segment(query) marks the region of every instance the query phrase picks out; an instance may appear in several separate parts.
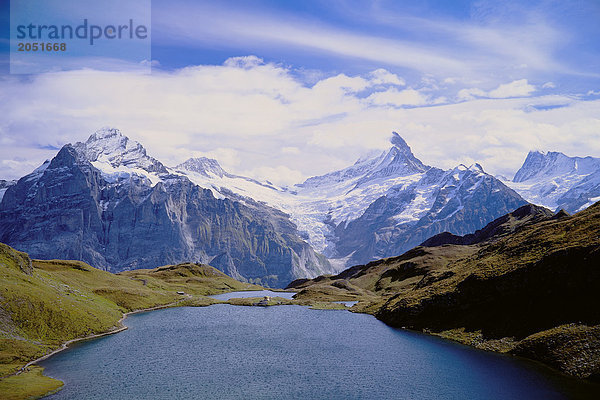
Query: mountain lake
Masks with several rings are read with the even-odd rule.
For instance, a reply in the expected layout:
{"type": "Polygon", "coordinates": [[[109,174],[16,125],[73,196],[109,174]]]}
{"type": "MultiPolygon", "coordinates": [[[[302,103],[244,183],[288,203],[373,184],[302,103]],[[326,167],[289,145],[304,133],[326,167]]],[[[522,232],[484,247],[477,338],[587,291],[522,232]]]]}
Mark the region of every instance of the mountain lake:
{"type": "MultiPolygon", "coordinates": [[[[249,307],[226,305],[215,305],[207,307],[181,307],[131,315],[123,322],[130,328],[124,332],[77,344],[41,363],[46,369],[44,374],[65,381],[64,389],[46,399],[395,399],[545,399],[600,398],[600,385],[582,382],[555,372],[539,364],[518,358],[482,351],[424,334],[389,327],[372,316],[340,310],[314,310],[300,306],[249,307]]],[[[262,292],[247,292],[246,296],[268,295],[262,292]]]]}

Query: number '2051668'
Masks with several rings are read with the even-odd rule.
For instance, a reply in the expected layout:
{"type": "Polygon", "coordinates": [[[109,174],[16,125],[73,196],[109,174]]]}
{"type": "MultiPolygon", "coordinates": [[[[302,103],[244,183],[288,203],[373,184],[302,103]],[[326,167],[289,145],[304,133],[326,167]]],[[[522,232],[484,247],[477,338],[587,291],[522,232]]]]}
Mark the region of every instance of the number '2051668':
{"type": "Polygon", "coordinates": [[[37,52],[35,51],[47,52],[51,52],[66,51],[67,49],[66,43],[34,43],[18,42],[17,45],[17,51],[24,51],[28,52],[30,51],[37,52]]]}

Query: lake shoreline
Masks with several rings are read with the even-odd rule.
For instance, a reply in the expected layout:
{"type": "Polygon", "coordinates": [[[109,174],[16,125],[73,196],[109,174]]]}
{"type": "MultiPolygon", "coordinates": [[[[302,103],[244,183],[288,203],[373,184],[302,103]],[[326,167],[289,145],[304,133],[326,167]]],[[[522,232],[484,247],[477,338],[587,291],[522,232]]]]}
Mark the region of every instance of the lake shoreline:
{"type": "Polygon", "coordinates": [[[144,309],[136,310],[124,313],[112,329],[108,331],[100,333],[72,339],[62,343],[60,347],[47,354],[29,362],[15,373],[6,376],[18,375],[23,372],[29,367],[47,359],[56,354],[68,348],[71,344],[83,341],[90,340],[118,333],[128,329],[128,327],[123,325],[123,321],[130,315],[144,312],[148,312],[167,308],[176,307],[178,304],[186,299],[182,299],[175,302],[144,309]]]}
{"type": "MultiPolygon", "coordinates": [[[[204,297],[195,299],[192,295],[186,295],[186,297],[171,303],[124,313],[117,323],[116,328],[109,331],[84,337],[73,339],[63,343],[61,347],[37,359],[30,362],[17,373],[21,373],[29,367],[47,359],[56,354],[68,348],[73,343],[95,339],[106,336],[116,334],[128,329],[122,322],[131,315],[170,308],[183,307],[205,307],[217,304],[225,304],[237,306],[249,306],[254,307],[258,306],[257,301],[262,297],[232,297],[226,300],[220,300],[210,296],[211,300],[207,304],[204,297]]],[[[324,310],[330,309],[339,310],[346,310],[355,313],[369,315],[382,322],[389,327],[427,335],[462,345],[477,350],[499,354],[512,358],[535,363],[548,370],[561,375],[568,379],[573,379],[574,377],[535,359],[502,352],[497,350],[480,348],[464,341],[431,332],[396,327],[380,319],[367,309],[353,309],[333,301],[304,300],[273,297],[266,306],[287,305],[295,305],[324,310]]],[[[59,391],[63,388],[61,387],[37,398],[43,398],[59,391]]],[[[276,291],[269,290],[273,292],[285,292],[280,290],[276,291]]],[[[593,383],[585,379],[580,380],[593,383]]],[[[237,292],[227,292],[226,294],[237,292]]]]}
{"type": "MultiPolygon", "coordinates": [[[[30,367],[37,366],[43,368],[37,364],[69,348],[69,346],[75,343],[91,340],[119,333],[128,329],[129,328],[122,323],[128,316],[141,313],[154,311],[167,308],[178,307],[180,303],[192,297],[188,295],[186,298],[178,300],[178,301],[152,307],[131,311],[123,313],[120,319],[118,320],[113,328],[105,332],[72,339],[62,343],[58,348],[34,360],[30,361],[14,373],[1,377],[4,379],[12,376],[16,376],[30,371],[30,367]]],[[[60,391],[63,387],[63,384],[60,387],[53,389],[46,393],[40,396],[34,396],[30,398],[39,399],[44,398],[60,391]]],[[[53,380],[64,383],[58,379],[45,375],[43,375],[53,380]]]]}
{"type": "MultiPolygon", "coordinates": [[[[249,325],[243,324],[243,326],[254,326],[251,330],[255,334],[251,335],[242,335],[246,338],[251,338],[248,343],[256,344],[257,339],[260,343],[271,342],[260,336],[265,332],[267,337],[271,337],[271,333],[274,332],[272,326],[278,326],[275,332],[279,332],[282,330],[290,329],[278,325],[279,317],[281,315],[288,315],[290,319],[287,323],[285,319],[281,321],[285,326],[294,327],[293,330],[298,329],[298,321],[302,321],[308,315],[313,315],[306,307],[300,307],[296,309],[287,307],[275,307],[272,312],[263,312],[259,310],[262,307],[251,307],[246,310],[235,307],[230,308],[218,307],[207,307],[202,310],[195,311],[191,308],[186,307],[185,302],[164,313],[148,313],[144,316],[139,318],[149,319],[155,322],[149,326],[160,326],[164,323],[172,327],[170,329],[171,335],[175,335],[179,337],[181,328],[184,332],[192,326],[197,329],[196,323],[188,323],[188,316],[193,315],[200,315],[205,317],[199,317],[198,321],[207,320],[204,324],[202,329],[209,329],[208,334],[206,338],[198,338],[196,341],[202,342],[211,338],[216,338],[217,331],[219,331],[220,323],[215,323],[215,319],[206,320],[207,315],[213,316],[214,319],[217,316],[221,316],[238,315],[234,318],[235,322],[241,318],[247,318],[256,322],[249,325]],[[263,329],[254,330],[259,326],[263,326],[264,323],[267,328],[263,329]],[[256,321],[257,317],[265,322],[256,321]],[[179,322],[183,323],[181,327],[178,326],[179,322]],[[183,309],[187,309],[189,311],[181,310],[183,309]],[[244,315],[248,315],[248,317],[243,317],[244,315]],[[213,309],[213,311],[209,311],[209,309],[213,309]],[[233,310],[237,308],[237,312],[233,310]],[[181,317],[185,315],[185,319],[181,317]]],[[[557,371],[542,364],[534,363],[531,360],[504,354],[505,355],[496,355],[500,357],[493,356],[493,352],[482,351],[471,346],[466,346],[455,341],[444,339],[432,334],[423,335],[423,332],[415,331],[408,329],[402,329],[395,333],[390,333],[391,335],[400,337],[402,342],[406,340],[411,349],[409,353],[418,352],[421,347],[421,343],[434,343],[435,346],[452,349],[450,353],[463,352],[467,352],[469,359],[484,359],[497,360],[508,360],[506,361],[502,361],[503,363],[523,365],[526,370],[534,370],[537,375],[538,372],[545,376],[550,376],[554,382],[567,382],[555,387],[565,387],[570,386],[576,388],[581,384],[571,377],[561,374],[557,371]],[[490,354],[490,356],[485,355],[484,353],[490,354]],[[407,334],[402,333],[403,331],[407,334]]],[[[344,337],[347,335],[342,332],[352,327],[352,333],[357,331],[353,329],[358,329],[359,332],[362,328],[363,333],[360,337],[364,339],[371,337],[369,332],[374,332],[378,333],[395,331],[397,329],[388,329],[392,328],[387,324],[382,323],[382,321],[378,320],[368,313],[354,313],[358,319],[351,317],[348,313],[328,313],[323,314],[315,313],[314,316],[308,317],[310,321],[318,320],[322,321],[321,329],[330,330],[332,335],[335,330],[334,337],[344,337]],[[339,330],[339,328],[334,321],[338,321],[341,320],[345,320],[352,324],[345,323],[346,329],[339,330]],[[370,328],[364,329],[366,318],[368,318],[370,328]],[[328,325],[334,325],[330,328],[324,328],[328,325]],[[348,315],[348,317],[343,317],[344,314],[348,315]],[[373,321],[378,321],[377,323],[373,321]]],[[[115,346],[119,347],[118,343],[124,341],[127,343],[132,340],[137,343],[140,339],[136,336],[141,334],[144,339],[143,341],[145,344],[149,334],[142,329],[141,333],[136,330],[135,339],[130,339],[130,334],[120,336],[122,339],[110,339],[110,342],[106,341],[97,341],[95,346],[99,346],[104,349],[111,348],[115,346]]],[[[67,356],[62,355],[58,361],[58,364],[52,364],[52,370],[50,364],[47,365],[48,369],[48,372],[54,376],[60,376],[66,377],[70,375],[63,371],[61,376],[59,370],[55,370],[56,366],[61,364],[64,357],[71,359],[67,356]]],[[[65,389],[70,388],[68,392],[58,397],[61,398],[73,398],[73,393],[77,393],[77,396],[81,396],[85,391],[85,389],[77,388],[74,387],[70,385],[65,386],[65,389]]],[[[86,347],[80,349],[79,347],[75,348],[74,351],[87,353],[89,358],[93,359],[97,353],[94,347],[90,348],[86,347]]],[[[93,382],[88,382],[85,374],[81,376],[76,374],[72,379],[85,379],[86,385],[91,384],[90,388],[95,385],[93,382]]],[[[276,352],[271,355],[274,357],[281,357],[284,359],[290,355],[284,351],[283,353],[276,352]]],[[[168,352],[168,354],[180,354],[172,360],[176,362],[186,357],[176,351],[172,352],[174,353],[168,352]]],[[[129,347],[125,346],[123,350],[117,350],[111,357],[109,352],[108,360],[113,358],[129,347]]],[[[276,338],[274,343],[279,343],[280,346],[287,341],[284,337],[278,341],[276,338]]],[[[129,327],[134,328],[141,326],[138,322],[134,324],[133,320],[129,327]]],[[[388,349],[392,352],[398,351],[399,347],[393,346],[388,349]]],[[[171,385],[178,385],[172,382],[178,382],[178,377],[173,377],[174,381],[169,380],[171,385]]],[[[442,367],[438,373],[446,373],[448,370],[442,367]]],[[[410,375],[410,364],[407,364],[408,370],[404,370],[410,375]]],[[[364,343],[365,340],[359,339],[354,343],[364,343]]],[[[385,374],[383,373],[385,372],[377,370],[377,376],[380,377],[379,373],[385,374]]],[[[226,335],[224,339],[222,338],[218,340],[228,340],[229,336],[226,335]]],[[[206,360],[212,360],[211,356],[208,354],[206,360]]],[[[218,304],[223,304],[234,305],[234,304],[222,302],[224,303],[215,303],[218,304]]],[[[309,337],[314,338],[313,334],[309,333],[309,337]]],[[[222,357],[222,353],[218,351],[219,357],[222,357]]],[[[251,300],[246,304],[251,306],[251,300]]],[[[396,360],[391,364],[396,366],[396,360]]],[[[221,390],[230,390],[223,387],[221,390]]],[[[228,319],[224,317],[223,321],[227,321],[228,319]]],[[[313,328],[307,328],[310,332],[313,328]]],[[[405,354],[404,352],[409,350],[400,350],[405,354]]],[[[323,348],[322,351],[329,351],[323,348]]],[[[275,348],[280,348],[276,344],[275,348]]],[[[328,344],[326,348],[331,348],[328,344]]],[[[259,371],[262,367],[257,367],[259,371]]],[[[338,379],[331,377],[330,375],[330,379],[338,379]]],[[[158,330],[163,328],[154,328],[158,330]]],[[[127,367],[129,371],[131,367],[127,367]]],[[[359,376],[363,376],[361,372],[359,376]]],[[[506,398],[514,398],[510,396],[506,398]]],[[[339,339],[336,339],[336,344],[339,339]]],[[[137,355],[133,357],[136,359],[137,355]]],[[[133,360],[131,357],[127,358],[133,360]]],[[[387,343],[390,345],[393,343],[387,343]]],[[[165,357],[167,354],[163,354],[165,357]]],[[[586,399],[591,397],[585,397],[586,399]]],[[[453,361],[451,364],[454,365],[453,361]]],[[[335,374],[331,376],[336,376],[335,374]]]]}

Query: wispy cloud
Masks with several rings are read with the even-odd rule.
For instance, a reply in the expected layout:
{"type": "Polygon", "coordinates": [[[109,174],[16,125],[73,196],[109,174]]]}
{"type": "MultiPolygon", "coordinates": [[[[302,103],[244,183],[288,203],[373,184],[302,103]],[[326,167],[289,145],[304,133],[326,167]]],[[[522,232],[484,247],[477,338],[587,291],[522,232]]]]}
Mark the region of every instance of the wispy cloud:
{"type": "Polygon", "coordinates": [[[194,43],[203,44],[210,42],[216,42],[223,46],[239,45],[276,46],[294,46],[342,56],[369,60],[379,63],[427,71],[443,71],[447,73],[469,70],[469,65],[459,58],[439,52],[430,50],[424,46],[404,40],[361,34],[308,21],[304,21],[294,18],[283,20],[259,14],[240,13],[230,10],[207,10],[203,5],[193,8],[182,8],[170,7],[154,25],[154,29],[160,32],[168,31],[168,41],[184,41],[192,47],[194,43]]]}
{"type": "MultiPolygon", "coordinates": [[[[493,90],[487,91],[477,88],[460,89],[457,96],[459,100],[468,100],[476,98],[500,98],[523,97],[527,97],[537,90],[536,86],[529,84],[526,78],[507,83],[501,84],[493,90]]],[[[541,87],[546,88],[553,88],[546,83],[541,87]]]]}
{"type": "Polygon", "coordinates": [[[581,69],[585,66],[568,64],[559,51],[570,44],[573,35],[538,11],[513,5],[515,15],[500,19],[454,18],[447,16],[414,16],[407,9],[395,10],[389,4],[382,10],[375,6],[369,7],[359,4],[331,6],[336,13],[344,14],[343,8],[358,9],[355,14],[345,12],[346,23],[335,23],[304,14],[299,16],[280,10],[235,10],[223,5],[192,4],[175,2],[166,7],[157,9],[154,27],[157,39],[188,46],[230,48],[252,48],[256,51],[274,48],[278,51],[292,47],[298,51],[370,61],[382,65],[404,68],[439,77],[459,76],[465,79],[488,79],[497,85],[497,79],[506,80],[517,74],[540,72],[551,74],[580,74],[600,77],[597,71],[581,69]]]}

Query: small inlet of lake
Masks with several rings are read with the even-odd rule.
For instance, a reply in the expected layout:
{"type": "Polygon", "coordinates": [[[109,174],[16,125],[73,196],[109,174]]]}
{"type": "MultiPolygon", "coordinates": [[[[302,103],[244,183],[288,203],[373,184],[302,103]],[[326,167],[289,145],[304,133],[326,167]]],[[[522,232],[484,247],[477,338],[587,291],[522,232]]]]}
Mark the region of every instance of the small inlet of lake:
{"type": "MultiPolygon", "coordinates": [[[[46,369],[45,374],[65,382],[64,388],[48,399],[329,399],[520,399],[547,399],[598,398],[598,386],[566,377],[539,365],[515,358],[477,350],[427,335],[391,328],[369,315],[351,313],[347,311],[315,310],[299,306],[248,307],[219,304],[207,307],[180,307],[133,315],[124,320],[129,330],[95,340],[79,343],[41,363],[46,369]]],[[[285,293],[266,294],[249,291],[251,297],[289,295],[285,293]]]]}

